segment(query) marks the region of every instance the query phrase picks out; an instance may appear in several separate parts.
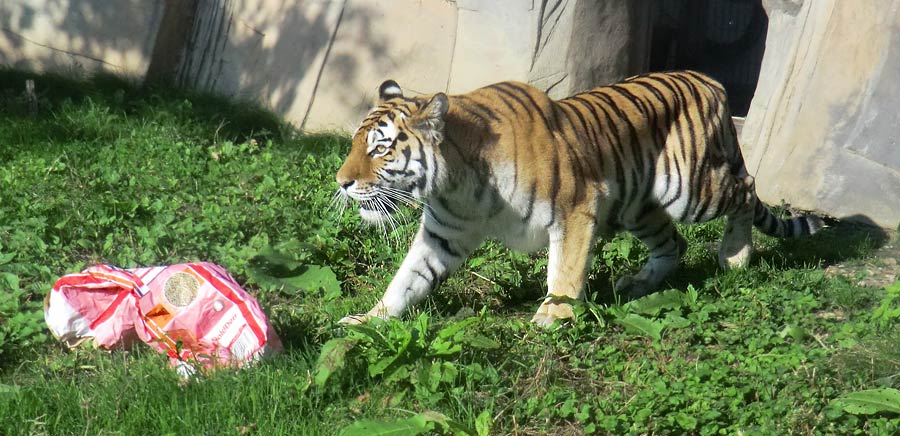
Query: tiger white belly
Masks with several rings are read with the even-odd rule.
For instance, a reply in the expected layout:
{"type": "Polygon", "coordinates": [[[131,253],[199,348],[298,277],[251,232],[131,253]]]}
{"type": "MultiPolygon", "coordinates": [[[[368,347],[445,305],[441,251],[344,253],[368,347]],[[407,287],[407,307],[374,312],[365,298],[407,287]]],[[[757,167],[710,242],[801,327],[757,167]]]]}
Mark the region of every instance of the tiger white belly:
{"type": "Polygon", "coordinates": [[[549,242],[549,235],[547,227],[536,220],[532,220],[526,223],[518,213],[510,210],[506,210],[495,218],[491,223],[491,236],[497,239],[509,248],[514,250],[526,252],[533,252],[547,247],[549,242]]]}

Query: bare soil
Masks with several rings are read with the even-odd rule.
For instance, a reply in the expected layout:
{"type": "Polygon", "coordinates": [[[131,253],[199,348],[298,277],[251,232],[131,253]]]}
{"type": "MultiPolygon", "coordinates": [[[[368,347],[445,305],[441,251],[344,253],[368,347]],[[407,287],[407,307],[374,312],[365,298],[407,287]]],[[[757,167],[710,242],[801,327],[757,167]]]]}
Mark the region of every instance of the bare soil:
{"type": "Polygon", "coordinates": [[[900,279],[900,241],[897,234],[886,236],[884,244],[873,250],[871,254],[863,259],[854,259],[834,264],[827,267],[825,273],[828,277],[843,276],[853,281],[858,285],[876,288],[885,288],[900,279]]]}

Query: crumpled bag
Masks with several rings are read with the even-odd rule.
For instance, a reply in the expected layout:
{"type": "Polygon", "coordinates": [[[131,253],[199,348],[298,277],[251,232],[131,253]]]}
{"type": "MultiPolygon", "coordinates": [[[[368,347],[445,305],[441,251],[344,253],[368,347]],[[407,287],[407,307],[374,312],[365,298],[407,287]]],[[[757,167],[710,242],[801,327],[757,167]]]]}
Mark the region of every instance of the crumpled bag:
{"type": "Polygon", "coordinates": [[[282,350],[281,342],[256,300],[248,293],[221,267],[211,263],[201,262],[132,269],[123,269],[107,265],[99,265],[59,278],[46,298],[44,308],[45,319],[53,335],[70,348],[88,342],[105,349],[130,346],[137,338],[170,357],[170,361],[182,375],[190,375],[201,369],[224,367],[242,367],[265,356],[282,350]]]}

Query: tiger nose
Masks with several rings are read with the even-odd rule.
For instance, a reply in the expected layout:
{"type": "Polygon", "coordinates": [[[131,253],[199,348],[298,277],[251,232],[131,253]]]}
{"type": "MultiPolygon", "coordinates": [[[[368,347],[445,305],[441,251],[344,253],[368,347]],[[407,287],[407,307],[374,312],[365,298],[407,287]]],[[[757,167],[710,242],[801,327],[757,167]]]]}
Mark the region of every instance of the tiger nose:
{"type": "Polygon", "coordinates": [[[338,182],[342,189],[346,190],[355,183],[355,180],[351,179],[342,178],[338,178],[337,181],[338,182]]]}

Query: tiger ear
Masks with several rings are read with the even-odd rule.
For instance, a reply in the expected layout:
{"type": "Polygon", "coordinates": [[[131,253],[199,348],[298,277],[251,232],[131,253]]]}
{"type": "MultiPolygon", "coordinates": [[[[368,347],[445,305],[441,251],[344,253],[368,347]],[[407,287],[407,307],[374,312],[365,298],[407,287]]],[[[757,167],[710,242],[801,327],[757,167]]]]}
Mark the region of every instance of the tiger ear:
{"type": "Polygon", "coordinates": [[[393,80],[386,80],[380,85],[378,90],[379,94],[379,102],[383,102],[392,98],[402,97],[403,95],[402,90],[397,82],[393,80]]]}
{"type": "Polygon", "coordinates": [[[432,97],[426,105],[419,110],[415,117],[421,124],[436,130],[442,129],[444,124],[444,117],[449,109],[449,100],[446,94],[439,92],[432,97]]]}

